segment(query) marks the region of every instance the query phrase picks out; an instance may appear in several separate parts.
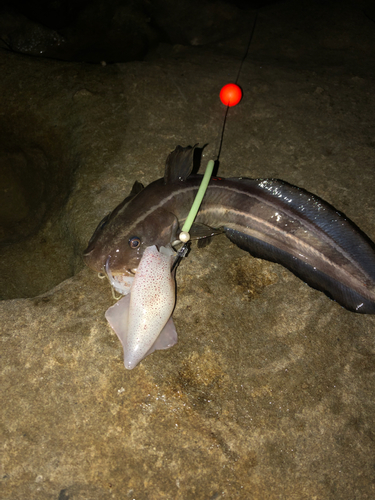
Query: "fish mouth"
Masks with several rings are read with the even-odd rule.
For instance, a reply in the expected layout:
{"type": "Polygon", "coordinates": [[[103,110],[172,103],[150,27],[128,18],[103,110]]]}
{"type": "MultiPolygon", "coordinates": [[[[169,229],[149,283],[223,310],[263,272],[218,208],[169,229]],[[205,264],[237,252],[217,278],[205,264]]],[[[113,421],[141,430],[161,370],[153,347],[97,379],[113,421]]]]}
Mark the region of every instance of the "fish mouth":
{"type": "Polygon", "coordinates": [[[108,256],[106,262],[104,267],[103,265],[103,270],[111,285],[112,289],[123,295],[125,295],[129,293],[134,279],[135,273],[137,269],[132,270],[128,269],[120,272],[116,272],[112,273],[110,267],[109,263],[110,263],[111,256],[108,256]]]}
{"type": "Polygon", "coordinates": [[[137,268],[132,269],[128,269],[117,271],[113,271],[109,270],[109,264],[107,267],[107,262],[106,264],[103,268],[105,273],[107,273],[107,269],[108,269],[112,276],[115,278],[123,276],[134,277],[137,271],[137,268]]]}
{"type": "Polygon", "coordinates": [[[123,276],[134,277],[138,269],[139,268],[125,268],[121,269],[113,270],[110,269],[110,265],[111,255],[109,255],[106,260],[105,264],[104,264],[102,269],[105,274],[110,275],[114,278],[117,278],[123,276]]]}

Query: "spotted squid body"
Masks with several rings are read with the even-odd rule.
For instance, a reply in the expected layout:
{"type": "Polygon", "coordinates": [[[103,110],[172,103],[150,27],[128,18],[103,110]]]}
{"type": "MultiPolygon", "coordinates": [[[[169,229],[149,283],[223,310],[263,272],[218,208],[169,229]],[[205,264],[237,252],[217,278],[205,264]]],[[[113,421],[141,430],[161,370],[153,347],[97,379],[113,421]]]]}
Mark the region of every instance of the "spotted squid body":
{"type": "Polygon", "coordinates": [[[121,341],[124,351],[124,364],[127,369],[132,369],[146,356],[158,349],[166,349],[177,343],[177,334],[171,316],[175,303],[175,281],[171,269],[174,253],[171,248],[161,247],[159,253],[158,248],[154,245],[145,249],[129,293],[106,311],[105,317],[121,341]]]}

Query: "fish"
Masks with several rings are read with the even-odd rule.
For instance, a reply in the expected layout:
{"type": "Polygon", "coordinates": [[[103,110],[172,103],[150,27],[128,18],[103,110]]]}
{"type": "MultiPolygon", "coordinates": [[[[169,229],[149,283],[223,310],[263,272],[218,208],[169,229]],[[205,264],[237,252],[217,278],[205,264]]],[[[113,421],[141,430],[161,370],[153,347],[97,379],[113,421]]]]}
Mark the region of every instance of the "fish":
{"type": "Polygon", "coordinates": [[[145,249],[137,270],[136,274],[130,287],[125,289],[126,295],[106,311],[105,316],[110,325],[117,335],[123,346],[125,368],[131,370],[145,357],[158,349],[167,349],[177,343],[177,332],[171,317],[175,303],[175,287],[174,274],[171,270],[175,252],[169,247],[161,247],[160,252],[154,244],[145,249]]]}
{"type": "MultiPolygon", "coordinates": [[[[207,190],[190,233],[192,238],[199,240],[223,233],[234,243],[254,256],[281,264],[313,288],[321,291],[350,311],[367,314],[375,314],[375,244],[350,219],[323,199],[301,188],[279,179],[224,178],[213,176],[210,180],[207,190]]],[[[111,255],[111,271],[114,276],[119,275],[134,276],[145,249],[151,245],[162,246],[174,245],[189,212],[202,179],[201,175],[192,174],[195,147],[177,147],[167,158],[164,177],[152,182],[146,187],[136,182],[129,196],[99,223],[84,253],[84,260],[89,267],[99,272],[104,268],[109,255],[111,255]]]]}

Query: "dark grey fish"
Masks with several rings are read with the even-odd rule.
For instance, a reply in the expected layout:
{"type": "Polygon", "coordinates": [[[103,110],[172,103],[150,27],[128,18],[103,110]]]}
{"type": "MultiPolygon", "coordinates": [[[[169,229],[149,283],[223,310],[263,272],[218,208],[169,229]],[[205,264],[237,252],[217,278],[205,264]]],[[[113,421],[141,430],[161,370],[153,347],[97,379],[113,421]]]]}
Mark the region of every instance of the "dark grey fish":
{"type": "MultiPolygon", "coordinates": [[[[212,177],[191,232],[193,238],[205,238],[221,232],[241,248],[258,257],[280,263],[311,286],[323,292],[349,310],[361,313],[375,314],[375,245],[354,223],[325,201],[302,189],[277,179],[218,178],[212,177]]],[[[103,219],[94,233],[84,254],[87,265],[98,272],[102,271],[109,259],[112,275],[135,273],[144,250],[150,245],[166,246],[176,240],[190,209],[202,179],[201,175],[191,175],[194,148],[179,146],[168,156],[164,178],[154,181],[145,188],[139,183],[135,183],[129,196],[110,214],[103,219]]]]}

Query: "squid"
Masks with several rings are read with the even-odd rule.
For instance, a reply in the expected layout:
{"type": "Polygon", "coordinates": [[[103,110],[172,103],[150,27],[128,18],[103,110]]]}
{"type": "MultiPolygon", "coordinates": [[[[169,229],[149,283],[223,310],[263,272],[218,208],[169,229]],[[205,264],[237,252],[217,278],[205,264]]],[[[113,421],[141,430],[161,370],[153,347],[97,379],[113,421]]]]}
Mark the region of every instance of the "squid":
{"type": "Polygon", "coordinates": [[[107,260],[106,268],[111,284],[119,291],[127,294],[105,312],[105,317],[121,342],[124,350],[124,367],[131,370],[143,359],[148,355],[157,350],[170,348],[177,343],[177,333],[171,316],[175,305],[175,292],[176,288],[174,274],[171,270],[175,252],[169,247],[160,247],[160,251],[153,245],[146,248],[141,259],[135,276],[131,284],[121,288],[121,280],[114,278],[110,273],[109,265],[107,260]]]}

